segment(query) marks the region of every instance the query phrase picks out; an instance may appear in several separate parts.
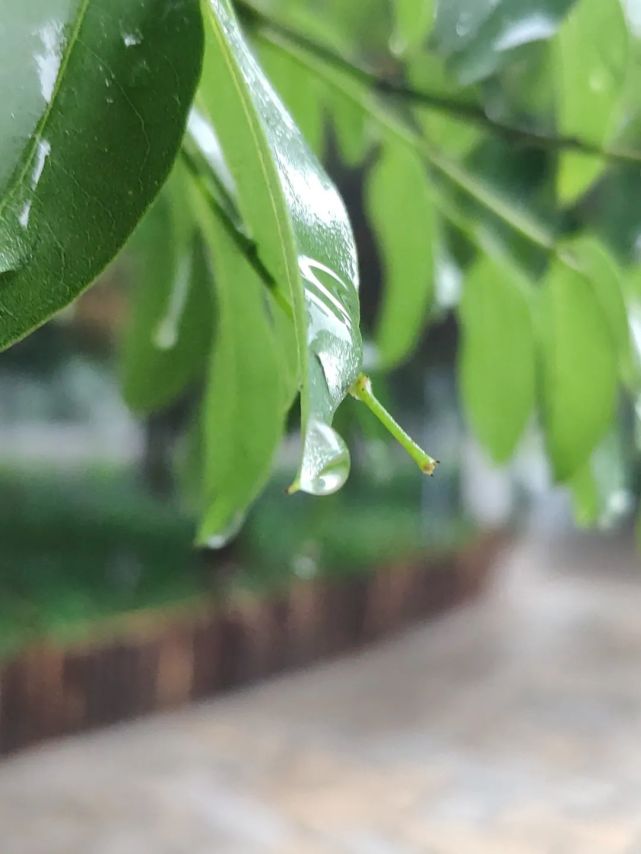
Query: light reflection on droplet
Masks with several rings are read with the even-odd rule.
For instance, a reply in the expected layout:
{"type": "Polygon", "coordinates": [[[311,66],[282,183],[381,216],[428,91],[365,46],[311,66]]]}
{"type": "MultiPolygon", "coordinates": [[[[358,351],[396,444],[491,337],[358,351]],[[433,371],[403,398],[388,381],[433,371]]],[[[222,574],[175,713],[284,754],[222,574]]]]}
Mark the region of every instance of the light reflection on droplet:
{"type": "Polygon", "coordinates": [[[63,53],[63,28],[61,22],[57,20],[51,20],[44,24],[38,31],[42,45],[42,52],[34,55],[38,71],[42,95],[46,103],[50,103],[53,95],[63,53]]]}
{"type": "Polygon", "coordinates": [[[542,13],[533,13],[510,24],[495,41],[494,45],[495,51],[506,51],[536,41],[544,40],[554,34],[556,27],[556,21],[553,16],[542,13]]]}
{"type": "Polygon", "coordinates": [[[142,41],[142,37],[140,33],[134,32],[136,33],[123,33],[123,42],[126,47],[131,47],[140,45],[142,41]]]}
{"type": "Polygon", "coordinates": [[[215,550],[223,547],[229,543],[240,531],[242,527],[246,517],[244,513],[237,513],[226,526],[209,537],[204,544],[204,548],[215,550]]]}
{"type": "Polygon", "coordinates": [[[30,196],[24,202],[18,214],[18,221],[21,227],[26,230],[29,224],[33,201],[33,196],[42,177],[47,159],[51,152],[51,144],[46,139],[39,139],[36,148],[33,168],[30,180],[30,196]]]}
{"type": "Polygon", "coordinates": [[[169,302],[164,315],[158,325],[153,338],[154,345],[161,350],[170,350],[177,344],[180,324],[188,296],[192,267],[192,255],[188,252],[180,259],[169,297],[169,302]]]}
{"type": "Polygon", "coordinates": [[[30,217],[32,202],[31,200],[27,200],[24,204],[18,216],[18,220],[21,227],[25,230],[28,226],[30,217]]]}
{"type": "Polygon", "coordinates": [[[307,427],[303,460],[298,482],[299,488],[303,491],[313,495],[322,496],[331,494],[341,488],[349,475],[350,465],[350,459],[348,450],[342,439],[330,426],[316,420],[311,420],[307,427]]]}

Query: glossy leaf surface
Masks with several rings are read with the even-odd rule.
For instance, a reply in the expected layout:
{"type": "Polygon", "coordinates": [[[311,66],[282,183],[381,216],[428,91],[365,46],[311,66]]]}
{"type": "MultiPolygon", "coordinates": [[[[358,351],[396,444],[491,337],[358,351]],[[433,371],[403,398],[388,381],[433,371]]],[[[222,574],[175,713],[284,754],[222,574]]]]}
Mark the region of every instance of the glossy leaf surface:
{"type": "Polygon", "coordinates": [[[466,416],[479,442],[496,462],[503,463],[512,455],[533,411],[535,396],[536,354],[530,285],[506,262],[487,257],[477,262],[466,277],[463,296],[459,309],[461,336],[459,359],[459,385],[466,416]]]}
{"type": "Polygon", "coordinates": [[[548,451],[554,473],[559,481],[567,480],[583,466],[596,446],[608,431],[613,418],[617,385],[617,364],[608,320],[597,295],[585,275],[556,261],[546,278],[541,295],[540,330],[542,350],[544,421],[548,451]]]}
{"type": "Polygon", "coordinates": [[[434,290],[436,235],[437,221],[426,168],[422,160],[411,150],[392,141],[385,141],[379,157],[367,176],[366,199],[369,215],[378,239],[384,270],[384,291],[376,338],[382,366],[389,367],[403,360],[415,344],[424,325],[434,290]]]}
{"type": "Polygon", "coordinates": [[[293,118],[311,149],[318,154],[322,151],[324,140],[324,114],[319,81],[312,75],[308,73],[285,52],[265,40],[260,45],[259,57],[266,74],[293,118]]]}
{"type": "Polygon", "coordinates": [[[201,543],[216,546],[221,545],[236,532],[248,506],[265,484],[271,469],[272,459],[282,434],[285,414],[282,404],[280,352],[281,345],[271,319],[264,284],[216,217],[201,203],[201,217],[214,275],[217,310],[216,326],[205,399],[203,407],[201,493],[204,503],[198,537],[201,543]]]}
{"type": "Polygon", "coordinates": [[[340,487],[348,473],[347,448],[330,426],[334,413],[359,372],[362,360],[359,321],[357,260],[351,228],[342,200],[312,153],[251,54],[228,5],[224,0],[212,0],[207,4],[209,33],[203,80],[203,96],[237,186],[240,212],[258,247],[258,252],[291,308],[296,334],[304,443],[303,458],[296,486],[310,492],[324,494],[340,487]]]}
{"type": "Polygon", "coordinates": [[[167,176],[175,157],[200,68],[203,29],[197,0],[30,0],[17,4],[4,0],[0,4],[0,323],[0,349],[24,335],[68,303],[88,285],[122,246],[167,176]]]}

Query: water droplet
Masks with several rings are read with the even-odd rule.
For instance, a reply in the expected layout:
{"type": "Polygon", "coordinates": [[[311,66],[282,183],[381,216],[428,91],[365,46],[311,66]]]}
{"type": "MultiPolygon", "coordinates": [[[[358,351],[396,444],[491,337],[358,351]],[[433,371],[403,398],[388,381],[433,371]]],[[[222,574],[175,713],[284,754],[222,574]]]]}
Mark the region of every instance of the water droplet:
{"type": "Polygon", "coordinates": [[[201,152],[226,190],[232,198],[236,198],[237,192],[235,182],[224,156],[215,128],[199,110],[192,108],[189,114],[187,129],[188,133],[198,147],[201,152]]]}
{"type": "Polygon", "coordinates": [[[0,275],[11,273],[16,271],[23,267],[28,258],[29,252],[28,248],[26,244],[17,239],[12,235],[9,239],[5,239],[0,229],[0,275]]]}
{"type": "Polygon", "coordinates": [[[154,345],[161,350],[169,350],[175,347],[178,339],[180,323],[188,296],[192,267],[192,257],[189,253],[180,259],[172,286],[168,304],[164,315],[157,327],[153,340],[154,345]]]}
{"type": "Polygon", "coordinates": [[[460,37],[465,37],[470,32],[472,20],[472,16],[468,13],[464,12],[461,12],[456,23],[455,28],[456,34],[460,37]]]}
{"type": "Polygon", "coordinates": [[[204,544],[204,548],[215,550],[224,547],[238,534],[242,527],[246,517],[245,513],[237,513],[230,522],[216,533],[208,537],[204,544]]]}
{"type": "Polygon", "coordinates": [[[126,47],[131,47],[140,45],[142,41],[142,35],[138,32],[134,32],[132,33],[123,33],[123,42],[126,47]]]}
{"type": "Polygon", "coordinates": [[[51,152],[51,145],[46,139],[40,139],[37,145],[33,171],[31,179],[31,188],[35,190],[42,176],[47,159],[51,152]]]}
{"type": "Polygon", "coordinates": [[[349,474],[350,466],[349,452],[342,438],[328,425],[314,419],[308,422],[301,469],[297,486],[303,491],[313,495],[323,496],[335,492],[343,486],[349,474]]]}
{"type": "Polygon", "coordinates": [[[311,554],[305,553],[294,554],[291,563],[293,573],[299,578],[305,580],[313,578],[318,573],[318,567],[317,560],[311,554]]]}
{"type": "Polygon", "coordinates": [[[32,202],[31,200],[27,200],[24,204],[22,209],[18,217],[19,223],[24,230],[28,227],[30,217],[32,202]]]}
{"type": "Polygon", "coordinates": [[[528,43],[547,39],[554,34],[556,27],[556,21],[553,16],[543,13],[535,13],[508,24],[493,44],[496,51],[507,51],[528,43]]]}
{"type": "Polygon", "coordinates": [[[590,90],[595,93],[600,93],[606,91],[608,84],[608,74],[603,70],[594,70],[590,75],[588,81],[590,90]]]}

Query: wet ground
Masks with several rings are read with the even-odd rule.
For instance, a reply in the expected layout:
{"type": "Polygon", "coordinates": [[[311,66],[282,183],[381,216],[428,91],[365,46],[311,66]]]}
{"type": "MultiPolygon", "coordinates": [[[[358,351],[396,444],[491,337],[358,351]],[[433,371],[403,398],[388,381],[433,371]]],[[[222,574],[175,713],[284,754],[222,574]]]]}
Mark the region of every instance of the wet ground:
{"type": "Polygon", "coordinates": [[[533,533],[504,552],[494,588],[481,601],[359,655],[294,675],[191,709],[34,750],[0,764],[0,851],[5,854],[343,854],[635,854],[641,851],[641,573],[629,540],[533,533]]]}

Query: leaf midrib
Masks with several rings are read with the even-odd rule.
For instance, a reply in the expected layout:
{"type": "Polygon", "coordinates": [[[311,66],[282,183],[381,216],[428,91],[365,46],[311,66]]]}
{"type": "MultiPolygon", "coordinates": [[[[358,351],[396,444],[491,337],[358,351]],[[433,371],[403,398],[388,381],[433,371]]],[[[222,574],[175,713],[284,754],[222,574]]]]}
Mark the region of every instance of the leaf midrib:
{"type": "Polygon", "coordinates": [[[6,192],[0,200],[0,215],[2,215],[17,189],[21,186],[32,164],[39,143],[43,138],[61,90],[63,81],[72,53],[79,39],[80,32],[84,23],[91,0],[80,0],[72,30],[61,59],[53,90],[49,101],[30,138],[30,146],[21,168],[9,182],[6,192]]]}
{"type": "Polygon", "coordinates": [[[208,10],[213,32],[232,81],[248,125],[263,176],[279,237],[279,245],[293,305],[295,318],[294,327],[301,369],[302,393],[306,386],[305,379],[306,371],[304,367],[307,360],[307,347],[304,332],[300,319],[304,312],[299,289],[300,283],[297,265],[292,263],[291,252],[286,248],[294,243],[293,228],[290,222],[286,204],[275,165],[270,169],[266,159],[256,125],[260,120],[248,96],[238,68],[230,55],[229,45],[221,30],[221,26],[215,11],[208,5],[208,10]],[[286,229],[282,222],[280,210],[284,211],[288,224],[286,229]],[[277,182],[280,193],[274,191],[274,181],[277,182]]]}

